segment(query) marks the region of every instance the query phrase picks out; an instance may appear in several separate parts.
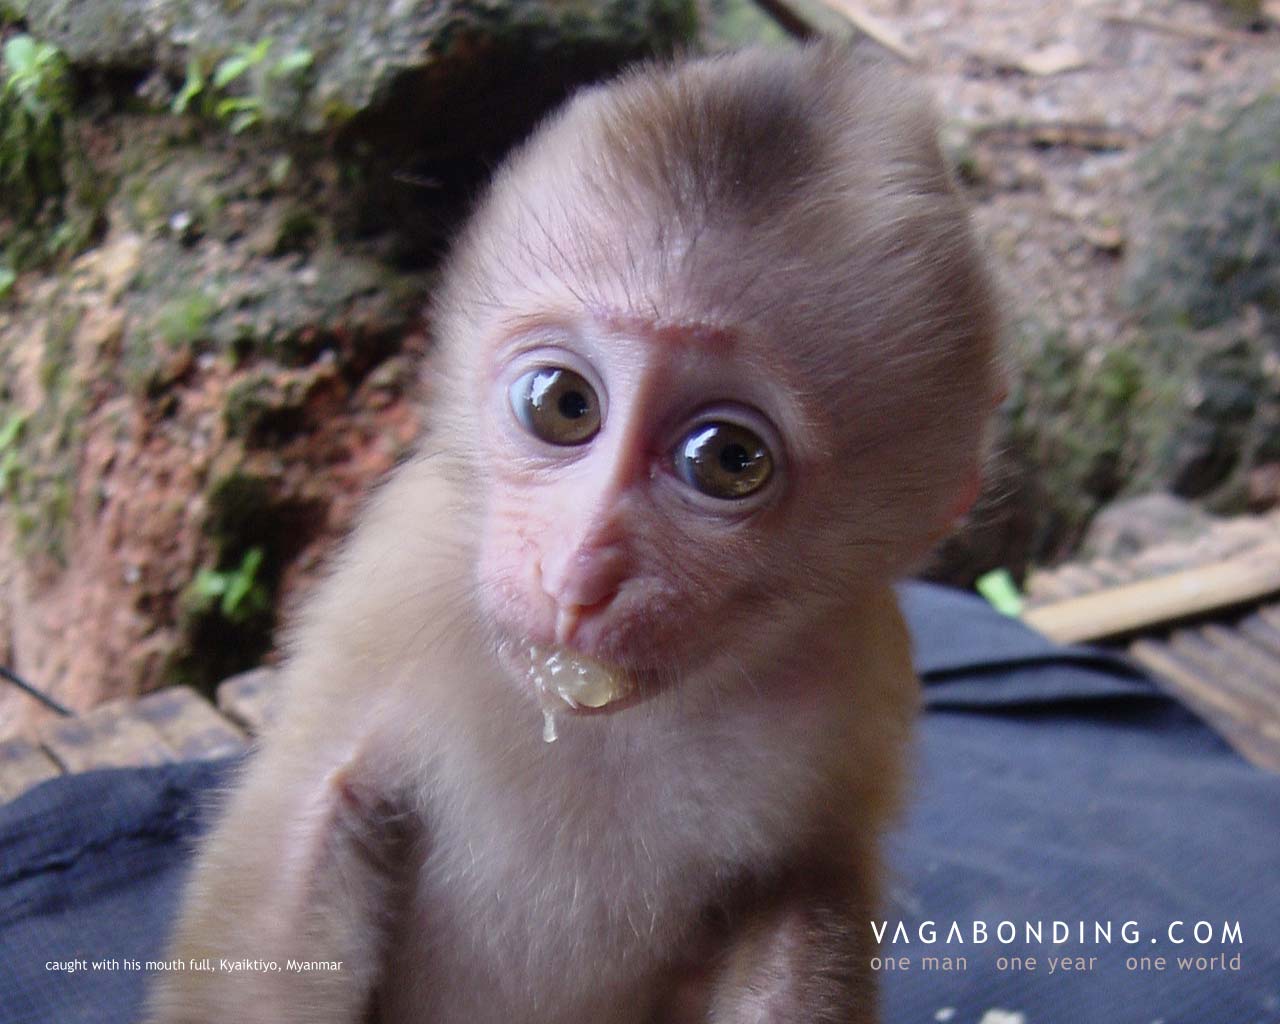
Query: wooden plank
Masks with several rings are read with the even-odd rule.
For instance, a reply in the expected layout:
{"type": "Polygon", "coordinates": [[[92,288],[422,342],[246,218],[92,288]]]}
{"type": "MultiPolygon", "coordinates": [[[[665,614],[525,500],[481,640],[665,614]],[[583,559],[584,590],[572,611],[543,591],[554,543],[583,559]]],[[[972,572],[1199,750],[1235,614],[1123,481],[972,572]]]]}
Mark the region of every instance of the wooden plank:
{"type": "Polygon", "coordinates": [[[1257,615],[1264,621],[1278,630],[1280,630],[1280,604],[1266,604],[1259,607],[1256,611],[1257,615]]]}
{"type": "Polygon", "coordinates": [[[1256,723],[1242,720],[1238,703],[1205,683],[1203,678],[1162,643],[1150,640],[1139,640],[1130,646],[1129,653],[1178,699],[1205,718],[1239,753],[1252,763],[1264,769],[1280,772],[1280,739],[1277,735],[1277,723],[1256,723]]]}
{"type": "Polygon", "coordinates": [[[1228,650],[1209,642],[1202,630],[1180,630],[1171,635],[1168,645],[1187,663],[1195,667],[1205,688],[1211,689],[1217,694],[1224,709],[1243,722],[1274,722],[1275,738],[1280,742],[1280,717],[1277,716],[1273,698],[1266,688],[1258,685],[1251,668],[1228,650]]]}
{"type": "Polygon", "coordinates": [[[1074,643],[1116,636],[1250,601],[1280,591],[1280,545],[1268,544],[1240,557],[1210,565],[1174,573],[1031,609],[1024,616],[1024,621],[1057,642],[1074,643]]]}
{"type": "Polygon", "coordinates": [[[1241,695],[1251,695],[1259,704],[1261,713],[1280,721],[1280,660],[1272,652],[1256,644],[1240,631],[1217,624],[1209,624],[1200,629],[1200,636],[1211,646],[1223,652],[1239,670],[1230,678],[1236,681],[1241,695]]]}
{"type": "Polygon", "coordinates": [[[1104,579],[1093,572],[1083,564],[1067,564],[1058,568],[1056,574],[1060,585],[1072,598],[1078,597],[1098,591],[1107,587],[1104,579]]]}
{"type": "Polygon", "coordinates": [[[232,755],[244,749],[246,737],[189,686],[173,686],[149,694],[138,700],[134,708],[134,715],[152,725],[181,759],[204,759],[232,755]]]}
{"type": "Polygon", "coordinates": [[[41,781],[62,774],[59,766],[39,747],[25,738],[17,737],[0,742],[0,802],[12,800],[41,781]]]}
{"type": "Polygon", "coordinates": [[[1267,618],[1267,612],[1275,613],[1275,606],[1265,606],[1256,610],[1244,618],[1237,624],[1237,628],[1255,643],[1264,648],[1280,659],[1280,624],[1267,618]]]}
{"type": "Polygon", "coordinates": [[[154,727],[131,713],[132,703],[121,699],[107,702],[76,718],[50,721],[40,731],[40,742],[56,762],[68,773],[98,768],[160,764],[175,759],[175,753],[154,727]]]}
{"type": "Polygon", "coordinates": [[[278,686],[278,673],[274,668],[263,667],[231,677],[220,684],[216,696],[218,709],[228,718],[251,735],[258,736],[273,717],[275,697],[278,686]]]}
{"type": "Polygon", "coordinates": [[[1029,574],[1024,585],[1024,594],[1028,607],[1055,603],[1074,596],[1066,586],[1059,580],[1056,572],[1049,570],[1038,570],[1029,574]]]}

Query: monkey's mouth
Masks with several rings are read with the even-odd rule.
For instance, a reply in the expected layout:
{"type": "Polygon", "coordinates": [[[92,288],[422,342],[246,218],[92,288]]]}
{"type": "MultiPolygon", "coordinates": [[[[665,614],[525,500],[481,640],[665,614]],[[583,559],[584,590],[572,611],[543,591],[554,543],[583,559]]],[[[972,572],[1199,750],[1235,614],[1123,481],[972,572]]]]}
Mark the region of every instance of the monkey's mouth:
{"type": "Polygon", "coordinates": [[[575,710],[603,708],[630,695],[635,688],[635,678],[624,669],[562,646],[531,643],[527,649],[526,677],[538,694],[544,706],[550,701],[555,709],[569,708],[575,710]]]}
{"type": "Polygon", "coordinates": [[[589,713],[622,703],[636,692],[637,682],[634,674],[621,666],[610,664],[564,646],[552,644],[529,643],[507,646],[503,652],[518,674],[531,686],[543,711],[545,721],[544,738],[550,743],[556,738],[555,715],[562,712],[589,713]]]}

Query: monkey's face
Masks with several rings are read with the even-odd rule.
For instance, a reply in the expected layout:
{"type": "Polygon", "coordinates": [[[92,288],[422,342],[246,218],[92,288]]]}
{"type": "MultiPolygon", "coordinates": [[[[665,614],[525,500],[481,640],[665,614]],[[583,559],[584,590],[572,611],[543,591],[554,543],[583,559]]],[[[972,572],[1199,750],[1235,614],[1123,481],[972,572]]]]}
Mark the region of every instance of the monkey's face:
{"type": "Polygon", "coordinates": [[[741,87],[697,70],[583,93],[511,158],[465,232],[436,301],[443,362],[456,400],[443,412],[462,431],[480,517],[476,539],[480,609],[506,645],[557,645],[644,676],[695,685],[698,678],[754,680],[857,613],[858,592],[877,588],[919,559],[970,495],[993,387],[994,304],[924,108],[835,62],[815,69],[812,87],[800,88],[785,69],[741,87]]]}
{"type": "Polygon", "coordinates": [[[827,432],[808,422],[802,396],[788,384],[778,359],[744,333],[701,323],[655,323],[633,315],[607,314],[528,319],[494,345],[476,389],[483,499],[477,577],[481,605],[503,641],[518,648],[554,645],[618,668],[650,687],[688,680],[709,662],[734,664],[748,680],[832,600],[843,599],[880,570],[849,559],[863,549],[845,544],[843,518],[825,514],[821,504],[847,485],[827,432]]]}

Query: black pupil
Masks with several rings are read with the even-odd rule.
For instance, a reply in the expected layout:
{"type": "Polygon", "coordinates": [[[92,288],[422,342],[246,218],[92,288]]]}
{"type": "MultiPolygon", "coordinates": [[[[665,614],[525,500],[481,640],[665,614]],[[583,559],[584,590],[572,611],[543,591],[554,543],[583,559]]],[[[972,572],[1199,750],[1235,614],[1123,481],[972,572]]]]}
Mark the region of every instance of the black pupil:
{"type": "Polygon", "coordinates": [[[570,420],[576,420],[587,414],[589,410],[589,402],[580,391],[565,391],[558,399],[557,407],[561,415],[570,420]]]}
{"type": "Polygon", "coordinates": [[[741,473],[752,463],[752,456],[743,445],[736,443],[726,444],[721,450],[718,459],[720,466],[726,471],[734,474],[741,473]]]}

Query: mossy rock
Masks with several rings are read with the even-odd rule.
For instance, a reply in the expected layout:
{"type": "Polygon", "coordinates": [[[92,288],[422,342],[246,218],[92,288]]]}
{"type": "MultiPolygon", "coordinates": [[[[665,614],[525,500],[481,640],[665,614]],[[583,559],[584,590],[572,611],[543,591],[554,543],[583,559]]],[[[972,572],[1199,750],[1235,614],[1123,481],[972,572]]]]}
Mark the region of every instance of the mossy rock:
{"type": "Polygon", "coordinates": [[[1177,424],[1186,375],[1172,366],[1167,352],[1149,336],[1138,336],[1123,348],[1090,348],[1071,343],[1063,331],[1031,319],[1014,326],[1008,341],[1012,374],[1010,393],[997,418],[996,441],[985,492],[962,532],[945,545],[928,574],[953,583],[968,584],[985,571],[1002,566],[1021,576],[1030,565],[1057,561],[1074,550],[1093,516],[1112,499],[1154,487],[1161,471],[1158,455],[1177,424]]]}
{"type": "Polygon", "coordinates": [[[1156,452],[1156,474],[1174,495],[1202,500],[1210,509],[1225,514],[1244,512],[1247,508],[1249,471],[1280,456],[1280,369],[1273,355],[1274,341],[1239,322],[1215,330],[1190,333],[1170,329],[1159,342],[1186,367],[1174,419],[1156,452]]]}
{"type": "MultiPolygon", "coordinates": [[[[193,57],[209,70],[238,49],[270,40],[272,54],[305,53],[311,57],[304,88],[289,104],[264,104],[262,119],[325,131],[405,94],[406,77],[431,82],[438,98],[463,99],[447,85],[450,77],[473,67],[487,67],[499,91],[490,95],[527,96],[531,91],[522,54],[534,60],[563,86],[583,76],[573,68],[586,65],[591,76],[649,53],[669,53],[692,42],[699,24],[695,0],[511,0],[502,4],[475,0],[375,0],[359,4],[328,0],[302,5],[286,0],[160,0],[29,0],[25,18],[34,33],[57,44],[78,67],[146,72],[159,69],[180,81],[193,57]]],[[[448,108],[439,105],[412,111],[424,128],[448,108]]]]}
{"type": "Polygon", "coordinates": [[[1251,307],[1258,312],[1274,339],[1280,337],[1280,95],[1270,95],[1223,114],[1213,123],[1197,124],[1156,145],[1140,160],[1125,299],[1144,323],[1152,327],[1176,327],[1197,330],[1222,326],[1251,307]]]}
{"type": "Polygon", "coordinates": [[[1280,95],[1271,95],[1222,111],[1153,146],[1139,161],[1131,248],[1123,296],[1182,385],[1173,415],[1154,454],[1156,478],[1176,495],[1199,499],[1223,514],[1246,510],[1247,476],[1254,467],[1280,457],[1280,245],[1280,95]]]}

